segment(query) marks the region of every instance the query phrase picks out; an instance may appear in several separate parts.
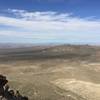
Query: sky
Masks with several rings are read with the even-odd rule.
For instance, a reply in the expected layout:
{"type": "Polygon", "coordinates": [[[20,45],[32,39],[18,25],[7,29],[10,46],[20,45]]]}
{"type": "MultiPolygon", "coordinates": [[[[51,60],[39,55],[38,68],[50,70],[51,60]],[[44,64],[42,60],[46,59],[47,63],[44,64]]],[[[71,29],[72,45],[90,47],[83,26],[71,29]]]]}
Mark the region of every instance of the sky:
{"type": "Polygon", "coordinates": [[[100,0],[0,0],[0,43],[38,43],[49,44],[47,43],[74,44],[96,44],[100,45],[100,0]]]}

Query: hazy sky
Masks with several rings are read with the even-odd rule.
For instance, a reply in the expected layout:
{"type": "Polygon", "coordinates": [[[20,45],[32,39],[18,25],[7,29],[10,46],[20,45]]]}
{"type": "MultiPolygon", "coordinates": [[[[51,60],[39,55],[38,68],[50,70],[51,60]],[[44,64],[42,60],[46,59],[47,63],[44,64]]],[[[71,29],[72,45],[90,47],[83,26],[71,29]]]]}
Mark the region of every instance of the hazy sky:
{"type": "Polygon", "coordinates": [[[100,44],[100,0],[0,0],[0,42],[5,43],[9,42],[10,43],[75,43],[94,44],[100,44]]]}

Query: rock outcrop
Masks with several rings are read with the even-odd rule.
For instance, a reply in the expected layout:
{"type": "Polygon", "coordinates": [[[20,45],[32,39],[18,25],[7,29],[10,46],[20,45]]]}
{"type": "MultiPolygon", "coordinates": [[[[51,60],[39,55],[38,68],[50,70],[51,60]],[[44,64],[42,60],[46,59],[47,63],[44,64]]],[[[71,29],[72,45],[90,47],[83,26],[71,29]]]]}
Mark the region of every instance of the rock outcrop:
{"type": "Polygon", "coordinates": [[[16,93],[14,90],[10,89],[9,85],[8,84],[7,85],[8,81],[5,76],[1,75],[0,76],[0,100],[28,100],[28,98],[29,97],[23,96],[18,92],[20,91],[16,91],[16,93]]]}

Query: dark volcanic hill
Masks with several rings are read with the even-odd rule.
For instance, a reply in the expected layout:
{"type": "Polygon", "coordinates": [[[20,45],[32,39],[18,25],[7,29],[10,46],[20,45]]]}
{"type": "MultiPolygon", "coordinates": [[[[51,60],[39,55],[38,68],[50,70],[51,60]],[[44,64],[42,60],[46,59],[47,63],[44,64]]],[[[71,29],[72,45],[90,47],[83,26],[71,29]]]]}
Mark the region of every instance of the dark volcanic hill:
{"type": "Polygon", "coordinates": [[[99,58],[100,52],[100,47],[98,46],[81,45],[60,45],[58,46],[38,46],[28,47],[12,48],[6,48],[0,49],[0,61],[16,60],[34,60],[39,59],[37,60],[41,59],[39,60],[50,59],[62,59],[75,60],[79,60],[94,61],[100,61],[100,56],[99,58]]]}

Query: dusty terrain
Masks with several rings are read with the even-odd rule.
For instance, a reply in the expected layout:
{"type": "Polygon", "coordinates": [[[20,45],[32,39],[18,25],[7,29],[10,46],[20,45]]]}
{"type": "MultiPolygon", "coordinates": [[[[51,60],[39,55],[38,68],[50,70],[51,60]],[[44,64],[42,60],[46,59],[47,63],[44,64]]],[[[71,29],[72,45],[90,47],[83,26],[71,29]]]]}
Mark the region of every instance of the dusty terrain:
{"type": "Polygon", "coordinates": [[[4,75],[6,75],[9,80],[9,83],[12,89],[20,90],[22,94],[29,96],[30,100],[100,100],[100,48],[99,46],[77,45],[61,45],[59,46],[51,46],[37,47],[17,48],[13,48],[5,49],[1,48],[0,51],[0,73],[4,75]]]}

